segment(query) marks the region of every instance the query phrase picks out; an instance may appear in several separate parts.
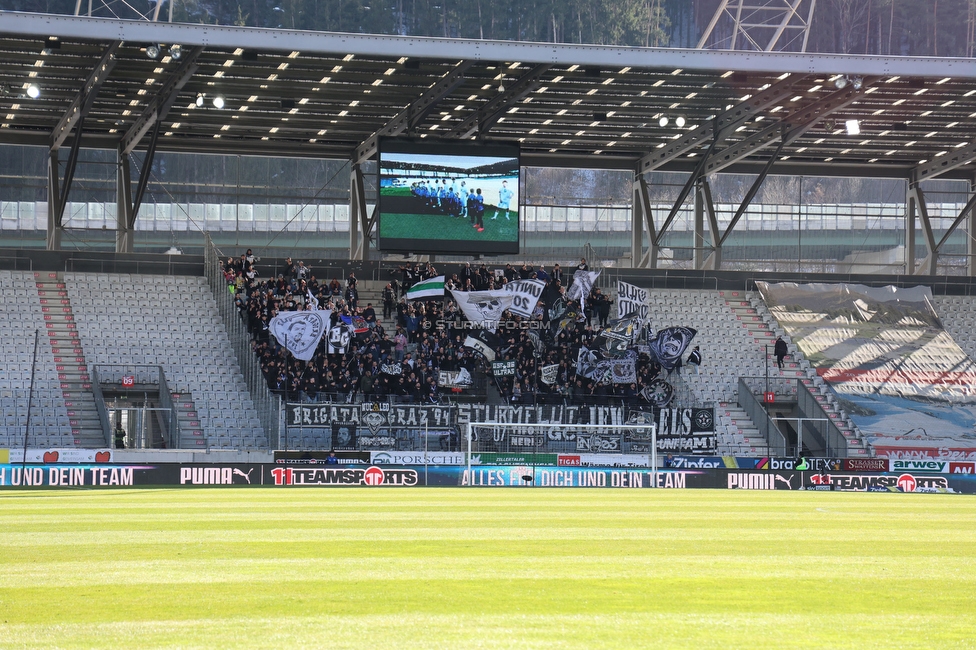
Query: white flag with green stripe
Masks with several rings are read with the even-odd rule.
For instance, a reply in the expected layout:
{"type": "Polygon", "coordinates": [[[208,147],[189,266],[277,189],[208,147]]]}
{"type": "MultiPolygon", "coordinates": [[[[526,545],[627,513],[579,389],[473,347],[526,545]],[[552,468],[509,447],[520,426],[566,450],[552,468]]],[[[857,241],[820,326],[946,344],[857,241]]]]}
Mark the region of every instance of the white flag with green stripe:
{"type": "Polygon", "coordinates": [[[415,284],[407,290],[406,296],[409,300],[437,297],[443,297],[445,294],[445,276],[441,275],[415,284]]]}

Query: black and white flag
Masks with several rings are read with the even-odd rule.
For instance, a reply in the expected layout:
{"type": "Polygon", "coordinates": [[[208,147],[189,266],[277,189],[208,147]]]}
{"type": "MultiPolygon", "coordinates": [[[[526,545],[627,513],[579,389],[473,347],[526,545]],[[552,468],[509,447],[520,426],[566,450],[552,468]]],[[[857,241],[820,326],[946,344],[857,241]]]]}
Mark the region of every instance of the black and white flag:
{"type": "Polygon", "coordinates": [[[603,329],[595,339],[595,346],[605,355],[619,357],[627,353],[629,347],[637,341],[641,331],[641,324],[636,314],[631,314],[626,317],[610,321],[607,328],[603,329]]]}
{"type": "Polygon", "coordinates": [[[609,371],[609,379],[611,383],[620,384],[625,384],[636,383],[637,379],[636,368],[636,359],[632,357],[608,360],[602,363],[607,364],[609,371]]]}
{"type": "Polygon", "coordinates": [[[492,333],[484,330],[478,330],[466,336],[463,345],[477,351],[490,362],[494,361],[496,357],[495,349],[498,347],[498,337],[492,333]]]}
{"type": "Polygon", "coordinates": [[[495,377],[503,377],[514,376],[516,372],[516,363],[513,359],[508,361],[500,361],[492,362],[492,371],[495,377]]]}
{"type": "Polygon", "coordinates": [[[655,379],[642,389],[640,393],[641,397],[656,407],[665,407],[670,404],[674,396],[674,391],[673,386],[661,379],[655,379]]]}
{"type": "Polygon", "coordinates": [[[617,285],[617,308],[618,318],[622,318],[627,316],[636,315],[637,319],[640,324],[645,324],[649,322],[650,312],[650,308],[648,304],[648,290],[626,282],[618,280],[617,285]]]}
{"type": "Polygon", "coordinates": [[[445,387],[468,387],[472,385],[473,380],[467,369],[463,368],[457,371],[447,370],[440,370],[438,373],[438,385],[445,387]]]}
{"type": "Polygon", "coordinates": [[[545,287],[545,282],[537,279],[525,279],[509,282],[503,285],[501,291],[513,294],[513,300],[511,304],[508,308],[510,312],[525,318],[531,317],[533,313],[545,287]]]}
{"type": "Polygon", "coordinates": [[[392,375],[397,376],[402,374],[403,370],[403,363],[386,363],[381,365],[380,370],[382,374],[392,375]]]}
{"type": "Polygon", "coordinates": [[[340,321],[337,325],[331,328],[329,332],[327,350],[328,354],[345,354],[354,335],[354,330],[344,322],[340,321]]]}
{"type": "Polygon", "coordinates": [[[552,364],[550,365],[542,366],[540,373],[540,380],[545,384],[551,386],[556,383],[558,376],[559,364],[552,364]]]}
{"type": "Polygon", "coordinates": [[[579,351],[577,362],[577,375],[598,381],[602,380],[609,369],[605,365],[601,365],[602,360],[596,352],[590,350],[583,345],[579,351]]]}
{"type": "Polygon", "coordinates": [[[451,292],[457,302],[459,307],[469,321],[492,332],[496,330],[500,319],[504,311],[512,305],[516,295],[499,290],[469,292],[452,290],[451,292]]]}
{"type": "Polygon", "coordinates": [[[533,348],[533,356],[536,358],[540,358],[544,355],[546,348],[538,332],[530,330],[526,332],[526,337],[530,342],[533,348]]]}
{"type": "Polygon", "coordinates": [[[322,337],[329,331],[331,311],[327,310],[280,312],[269,322],[269,330],[278,342],[291,352],[295,358],[308,362],[313,356],[322,337]]]}
{"type": "Polygon", "coordinates": [[[593,288],[595,282],[602,271],[590,271],[578,270],[574,272],[573,281],[566,294],[568,300],[579,300],[581,307],[585,308],[585,300],[593,288]]]}
{"type": "Polygon", "coordinates": [[[687,327],[680,326],[666,328],[658,331],[656,335],[648,342],[652,355],[665,370],[672,370],[685,351],[698,330],[687,327]]]}

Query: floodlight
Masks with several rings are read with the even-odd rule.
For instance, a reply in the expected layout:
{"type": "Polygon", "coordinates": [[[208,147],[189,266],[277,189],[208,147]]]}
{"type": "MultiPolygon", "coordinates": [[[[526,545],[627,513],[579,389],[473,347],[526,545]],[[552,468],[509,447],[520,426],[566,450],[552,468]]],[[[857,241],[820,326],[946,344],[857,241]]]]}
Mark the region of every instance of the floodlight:
{"type": "Polygon", "coordinates": [[[177,44],[172,44],[169,49],[169,53],[173,60],[179,60],[182,55],[182,49],[181,45],[177,44]]]}
{"type": "Polygon", "coordinates": [[[663,128],[667,126],[669,122],[668,118],[666,116],[662,116],[659,120],[659,126],[663,128]]]}
{"type": "Polygon", "coordinates": [[[848,83],[848,78],[844,75],[840,75],[834,82],[835,87],[838,89],[842,89],[846,87],[848,83]]]}
{"type": "Polygon", "coordinates": [[[859,121],[855,119],[846,120],[845,124],[848,135],[855,136],[860,134],[860,130],[859,121]]]}
{"type": "Polygon", "coordinates": [[[678,128],[682,128],[685,126],[686,122],[684,117],[682,116],[678,116],[675,121],[675,123],[678,128]]]}
{"type": "Polygon", "coordinates": [[[160,53],[160,49],[158,45],[153,44],[148,46],[145,51],[148,58],[155,59],[159,57],[160,53]]]}
{"type": "Polygon", "coordinates": [[[40,91],[39,87],[35,84],[31,84],[26,88],[26,93],[30,98],[35,99],[40,96],[40,91]]]}
{"type": "Polygon", "coordinates": [[[860,90],[863,86],[863,78],[859,76],[852,78],[852,85],[855,90],[860,90]]]}
{"type": "Polygon", "coordinates": [[[204,103],[204,96],[201,92],[201,94],[198,94],[196,98],[195,103],[197,107],[202,107],[204,103]]]}
{"type": "Polygon", "coordinates": [[[213,98],[212,102],[214,107],[218,109],[222,109],[225,105],[224,98],[218,95],[213,98]]]}

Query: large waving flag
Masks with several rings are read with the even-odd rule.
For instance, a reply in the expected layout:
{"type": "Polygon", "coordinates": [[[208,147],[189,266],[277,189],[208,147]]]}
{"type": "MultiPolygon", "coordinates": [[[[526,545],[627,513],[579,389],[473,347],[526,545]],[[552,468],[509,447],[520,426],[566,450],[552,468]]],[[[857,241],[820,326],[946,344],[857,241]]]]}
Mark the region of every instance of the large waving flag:
{"type": "Polygon", "coordinates": [[[595,282],[602,271],[590,271],[578,270],[574,272],[573,282],[567,291],[566,297],[571,300],[579,300],[581,308],[585,308],[585,302],[586,298],[592,290],[595,282]]]}
{"type": "Polygon", "coordinates": [[[269,330],[278,342],[291,352],[295,358],[308,362],[314,354],[322,337],[329,331],[331,310],[314,310],[309,311],[282,312],[276,315],[269,324],[269,330]]]}
{"type": "Polygon", "coordinates": [[[469,321],[492,332],[497,329],[497,325],[504,311],[511,306],[515,298],[515,294],[499,290],[464,292],[466,291],[451,291],[459,307],[469,321]]]}
{"type": "Polygon", "coordinates": [[[445,276],[439,276],[418,282],[406,291],[406,297],[411,300],[418,299],[443,297],[445,294],[445,276]]]}
{"type": "Polygon", "coordinates": [[[652,355],[664,369],[671,371],[675,366],[677,361],[683,354],[698,331],[688,327],[670,327],[658,331],[654,338],[649,341],[649,345],[652,355]]]}

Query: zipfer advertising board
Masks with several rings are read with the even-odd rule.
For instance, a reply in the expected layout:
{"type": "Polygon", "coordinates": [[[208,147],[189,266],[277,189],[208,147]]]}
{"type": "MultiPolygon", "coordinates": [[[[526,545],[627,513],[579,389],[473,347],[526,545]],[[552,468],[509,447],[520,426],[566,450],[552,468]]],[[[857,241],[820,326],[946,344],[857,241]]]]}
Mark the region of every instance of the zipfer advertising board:
{"type": "Polygon", "coordinates": [[[73,465],[29,464],[0,464],[0,488],[87,488],[211,486],[328,487],[368,486],[373,487],[460,486],[485,487],[561,487],[786,490],[827,490],[873,492],[935,492],[976,494],[976,475],[968,473],[944,474],[915,471],[895,472],[795,471],[713,468],[652,470],[641,467],[614,467],[499,465],[466,466],[349,464],[333,465],[284,465],[269,464],[81,464],[73,465]]]}

